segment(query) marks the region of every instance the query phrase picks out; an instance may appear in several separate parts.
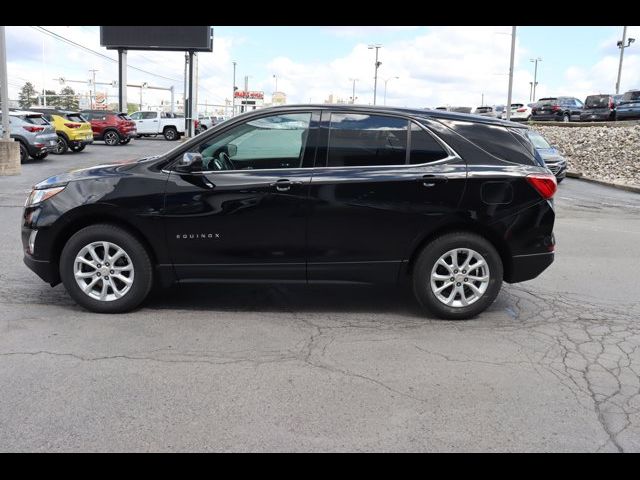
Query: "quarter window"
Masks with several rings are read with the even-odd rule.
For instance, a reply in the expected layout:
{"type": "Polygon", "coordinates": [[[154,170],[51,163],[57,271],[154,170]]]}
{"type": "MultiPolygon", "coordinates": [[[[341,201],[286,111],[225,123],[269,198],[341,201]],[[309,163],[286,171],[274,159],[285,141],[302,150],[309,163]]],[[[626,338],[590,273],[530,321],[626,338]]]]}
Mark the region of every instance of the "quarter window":
{"type": "Polygon", "coordinates": [[[411,121],[411,137],[410,164],[420,164],[432,162],[446,158],[448,155],[445,150],[432,135],[411,121]]]}
{"type": "Polygon", "coordinates": [[[408,121],[400,118],[374,115],[346,113],[331,113],[327,159],[327,167],[339,167],[346,166],[351,167],[368,166],[401,165],[406,163],[408,121]]]}

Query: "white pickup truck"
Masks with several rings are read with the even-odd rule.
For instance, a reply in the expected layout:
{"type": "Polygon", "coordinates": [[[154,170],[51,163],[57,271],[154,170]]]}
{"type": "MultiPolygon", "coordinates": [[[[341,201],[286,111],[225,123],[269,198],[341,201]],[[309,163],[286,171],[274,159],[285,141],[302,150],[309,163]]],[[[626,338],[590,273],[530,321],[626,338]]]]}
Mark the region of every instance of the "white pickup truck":
{"type": "Polygon", "coordinates": [[[137,131],[137,137],[164,135],[165,139],[170,141],[177,140],[185,133],[185,119],[182,117],[175,117],[175,115],[170,113],[154,111],[138,111],[129,116],[136,123],[137,131]]]}

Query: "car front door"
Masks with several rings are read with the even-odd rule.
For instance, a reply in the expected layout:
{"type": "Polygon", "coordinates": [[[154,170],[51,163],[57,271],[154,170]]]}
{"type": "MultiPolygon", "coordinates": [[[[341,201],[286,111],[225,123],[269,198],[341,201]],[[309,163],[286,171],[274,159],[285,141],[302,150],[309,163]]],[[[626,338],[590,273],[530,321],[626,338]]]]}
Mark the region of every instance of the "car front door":
{"type": "Polygon", "coordinates": [[[140,114],[139,120],[136,121],[136,129],[138,134],[156,134],[158,130],[158,121],[156,112],[139,112],[140,114]]]}
{"type": "Polygon", "coordinates": [[[426,128],[407,118],[374,114],[335,111],[323,113],[320,132],[322,148],[318,149],[316,167],[311,184],[308,229],[308,281],[395,282],[401,266],[426,230],[441,221],[443,216],[455,211],[463,192],[466,179],[466,165],[426,128]]]}
{"type": "Polygon", "coordinates": [[[314,140],[319,113],[294,111],[293,112],[256,116],[239,124],[234,124],[213,136],[204,134],[205,138],[189,149],[189,153],[202,155],[201,164],[187,173],[179,167],[172,167],[166,190],[164,217],[169,247],[178,279],[252,279],[306,281],[306,221],[309,190],[315,146],[314,140]]]}

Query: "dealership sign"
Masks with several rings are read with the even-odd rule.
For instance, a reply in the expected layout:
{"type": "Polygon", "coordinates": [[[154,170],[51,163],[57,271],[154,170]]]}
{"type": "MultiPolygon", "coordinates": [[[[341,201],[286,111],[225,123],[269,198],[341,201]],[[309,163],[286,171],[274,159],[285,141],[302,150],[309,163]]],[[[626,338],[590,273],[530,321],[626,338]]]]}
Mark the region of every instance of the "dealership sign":
{"type": "Polygon", "coordinates": [[[264,92],[262,91],[235,91],[234,95],[236,98],[253,99],[258,99],[263,100],[264,98],[264,92]]]}

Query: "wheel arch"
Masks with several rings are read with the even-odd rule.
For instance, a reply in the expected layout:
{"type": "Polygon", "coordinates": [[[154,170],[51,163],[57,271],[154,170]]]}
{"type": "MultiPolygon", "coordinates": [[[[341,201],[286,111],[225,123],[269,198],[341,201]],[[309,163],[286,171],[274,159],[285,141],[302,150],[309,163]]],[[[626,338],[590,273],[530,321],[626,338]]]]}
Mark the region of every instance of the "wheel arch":
{"type": "Polygon", "coordinates": [[[503,278],[510,278],[512,266],[511,257],[511,251],[506,241],[494,231],[488,227],[476,222],[470,221],[459,220],[441,226],[423,235],[412,250],[404,270],[404,276],[409,277],[412,273],[415,262],[423,248],[433,240],[438,237],[452,232],[463,231],[478,234],[490,242],[494,247],[500,256],[503,266],[503,278]]]}

